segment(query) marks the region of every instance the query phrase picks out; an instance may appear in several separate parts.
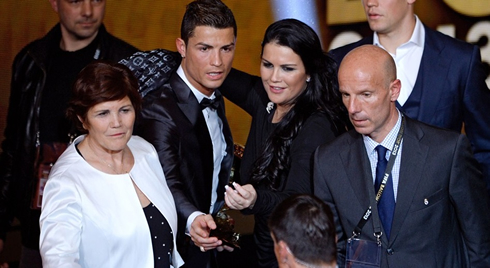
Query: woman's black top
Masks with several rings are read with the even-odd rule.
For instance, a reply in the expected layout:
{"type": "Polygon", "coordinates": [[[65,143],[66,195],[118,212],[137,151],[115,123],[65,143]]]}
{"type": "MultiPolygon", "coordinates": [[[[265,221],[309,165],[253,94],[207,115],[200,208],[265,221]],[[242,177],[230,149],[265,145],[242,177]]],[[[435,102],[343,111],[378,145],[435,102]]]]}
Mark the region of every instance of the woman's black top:
{"type": "Polygon", "coordinates": [[[154,268],[166,267],[164,268],[170,267],[172,260],[173,240],[173,236],[171,228],[167,221],[160,211],[151,203],[147,207],[143,208],[149,227],[150,231],[153,251],[154,259],[154,268]]]}
{"type": "Polygon", "coordinates": [[[277,105],[273,105],[272,109],[267,109],[269,100],[261,79],[233,69],[219,90],[228,99],[243,109],[252,116],[252,120],[240,168],[240,180],[241,184],[253,183],[257,193],[257,198],[253,209],[245,209],[241,211],[245,214],[255,214],[254,236],[257,248],[258,267],[270,268],[279,267],[274,252],[274,244],[267,226],[269,215],[278,204],[291,195],[304,193],[313,194],[311,162],[315,149],[322,144],[332,141],[337,134],[327,115],[323,113],[316,112],[309,116],[292,142],[289,149],[290,167],[282,173],[281,181],[284,185],[277,191],[271,190],[266,182],[258,185],[251,180],[251,176],[256,160],[261,154],[268,138],[278,125],[271,122],[277,105]]]}

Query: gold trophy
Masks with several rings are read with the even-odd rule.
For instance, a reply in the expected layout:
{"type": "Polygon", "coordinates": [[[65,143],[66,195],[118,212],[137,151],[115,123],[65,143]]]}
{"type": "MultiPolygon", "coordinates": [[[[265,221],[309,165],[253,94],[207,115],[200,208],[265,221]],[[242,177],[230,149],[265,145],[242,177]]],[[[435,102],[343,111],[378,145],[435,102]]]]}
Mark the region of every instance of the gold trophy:
{"type": "MultiPolygon", "coordinates": [[[[225,212],[230,208],[225,204],[218,212],[214,217],[214,220],[218,228],[211,230],[210,236],[214,236],[223,241],[223,244],[229,246],[236,248],[240,248],[239,242],[240,234],[235,232],[234,228],[235,220],[225,212]]],[[[234,143],[234,158],[230,176],[229,186],[233,188],[232,184],[235,180],[239,178],[239,171],[241,159],[243,155],[244,147],[241,145],[234,143]]]]}
{"type": "Polygon", "coordinates": [[[214,216],[214,220],[218,228],[211,230],[210,235],[216,237],[221,240],[222,240],[224,245],[230,246],[236,248],[240,248],[239,242],[240,234],[234,231],[234,219],[225,212],[230,208],[225,204],[221,210],[214,216]]]}

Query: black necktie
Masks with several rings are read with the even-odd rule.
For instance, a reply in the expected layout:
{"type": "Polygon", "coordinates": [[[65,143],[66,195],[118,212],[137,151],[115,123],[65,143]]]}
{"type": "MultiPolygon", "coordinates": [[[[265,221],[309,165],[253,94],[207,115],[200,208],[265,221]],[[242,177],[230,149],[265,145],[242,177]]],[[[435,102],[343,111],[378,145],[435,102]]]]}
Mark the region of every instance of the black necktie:
{"type": "Polygon", "coordinates": [[[221,100],[221,95],[215,94],[215,98],[213,99],[206,98],[206,97],[201,100],[200,105],[201,109],[203,110],[208,107],[213,109],[215,110],[218,108],[220,100],[221,100]]]}
{"type": "MultiPolygon", "coordinates": [[[[388,239],[389,239],[390,235],[393,218],[395,207],[394,193],[393,186],[393,182],[391,174],[390,174],[380,199],[378,202],[378,210],[380,219],[388,239]]],[[[378,154],[378,160],[376,168],[375,191],[376,195],[380,187],[386,168],[388,162],[385,157],[387,150],[384,146],[379,145],[375,148],[378,154]]]]}

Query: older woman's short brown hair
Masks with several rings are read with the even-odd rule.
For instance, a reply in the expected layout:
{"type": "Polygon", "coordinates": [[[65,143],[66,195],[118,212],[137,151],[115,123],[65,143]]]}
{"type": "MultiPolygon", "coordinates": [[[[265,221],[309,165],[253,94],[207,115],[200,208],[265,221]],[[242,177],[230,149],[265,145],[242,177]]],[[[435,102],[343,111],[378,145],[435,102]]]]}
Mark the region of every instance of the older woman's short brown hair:
{"type": "Polygon", "coordinates": [[[103,102],[120,100],[128,96],[137,115],[141,109],[141,98],[138,92],[138,82],[129,68],[122,64],[102,60],[98,60],[91,63],[84,68],[78,75],[72,89],[72,97],[66,112],[67,117],[73,121],[75,125],[82,133],[87,133],[78,117],[85,121],[89,109],[94,106],[103,102]]]}

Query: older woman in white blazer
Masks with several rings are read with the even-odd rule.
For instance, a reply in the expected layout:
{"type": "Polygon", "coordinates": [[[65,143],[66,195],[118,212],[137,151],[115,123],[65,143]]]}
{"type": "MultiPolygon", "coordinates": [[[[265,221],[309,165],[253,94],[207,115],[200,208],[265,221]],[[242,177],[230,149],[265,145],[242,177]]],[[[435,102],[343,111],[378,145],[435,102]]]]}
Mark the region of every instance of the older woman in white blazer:
{"type": "Polygon", "coordinates": [[[179,267],[184,264],[176,249],[177,219],[175,204],[166,182],[157,154],[153,146],[141,138],[132,135],[133,125],[142,100],[137,91],[138,85],[136,80],[129,69],[123,65],[101,61],[96,61],[82,70],[75,83],[67,114],[85,135],[79,136],[60,157],[52,169],[45,187],[40,220],[41,231],[40,242],[40,249],[44,267],[179,267]]]}

